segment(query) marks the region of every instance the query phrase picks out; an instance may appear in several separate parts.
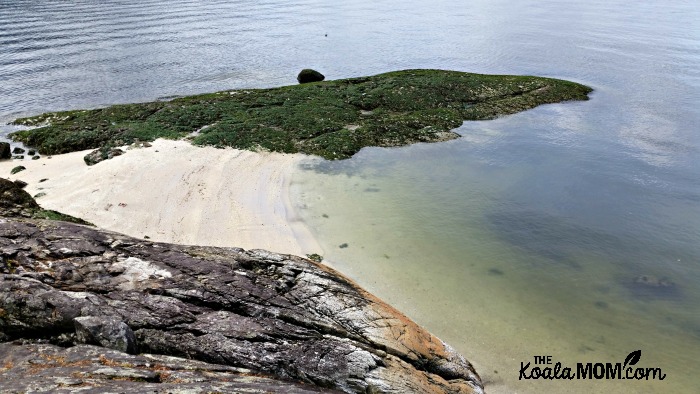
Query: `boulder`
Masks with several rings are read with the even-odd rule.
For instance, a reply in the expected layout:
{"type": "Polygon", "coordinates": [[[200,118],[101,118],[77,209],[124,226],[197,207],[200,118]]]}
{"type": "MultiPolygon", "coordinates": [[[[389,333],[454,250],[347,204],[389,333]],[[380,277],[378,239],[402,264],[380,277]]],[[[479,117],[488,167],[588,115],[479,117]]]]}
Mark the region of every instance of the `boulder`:
{"type": "Polygon", "coordinates": [[[106,147],[97,149],[86,155],[84,158],[85,163],[89,166],[94,165],[102,161],[110,159],[114,157],[119,156],[125,153],[124,151],[118,148],[112,148],[106,147]]]}
{"type": "Polygon", "coordinates": [[[9,159],[12,157],[11,151],[10,148],[10,144],[6,142],[0,142],[0,160],[9,159]]]}
{"type": "Polygon", "coordinates": [[[25,151],[24,149],[19,147],[15,147],[12,151],[12,154],[16,154],[16,155],[25,153],[25,151]]]}
{"type": "Polygon", "coordinates": [[[18,173],[24,170],[26,170],[26,167],[19,165],[21,166],[17,166],[11,169],[10,173],[13,175],[18,173]]]}
{"type": "Polygon", "coordinates": [[[297,79],[300,84],[306,83],[323,81],[326,77],[318,71],[311,69],[304,69],[298,74],[297,79]]]}
{"type": "Polygon", "coordinates": [[[108,348],[131,354],[135,354],[137,349],[136,344],[136,339],[133,332],[128,325],[117,318],[109,316],[82,316],[74,318],[76,334],[76,342],[86,344],[95,344],[108,348]]]}
{"type": "Polygon", "coordinates": [[[22,189],[21,185],[3,178],[0,178],[0,216],[9,217],[21,216],[30,217],[32,212],[39,209],[39,206],[29,193],[22,189]]]}

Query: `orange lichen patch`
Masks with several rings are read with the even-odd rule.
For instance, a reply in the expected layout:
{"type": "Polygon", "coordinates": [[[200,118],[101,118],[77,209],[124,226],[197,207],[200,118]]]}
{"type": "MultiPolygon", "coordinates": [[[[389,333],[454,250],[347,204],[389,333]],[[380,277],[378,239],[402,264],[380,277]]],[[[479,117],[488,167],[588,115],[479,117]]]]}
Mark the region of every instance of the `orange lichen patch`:
{"type": "Polygon", "coordinates": [[[3,364],[2,370],[8,370],[14,367],[14,364],[10,361],[8,361],[3,364]]]}
{"type": "Polygon", "coordinates": [[[166,366],[162,364],[158,363],[156,363],[151,369],[154,371],[168,371],[171,369],[166,366]]]}
{"type": "Polygon", "coordinates": [[[100,363],[103,365],[108,366],[115,367],[132,368],[135,366],[134,365],[130,363],[124,362],[121,363],[113,360],[108,359],[104,354],[101,354],[98,358],[100,363]]]}
{"type": "Polygon", "coordinates": [[[46,363],[32,363],[30,367],[29,373],[37,373],[41,370],[50,368],[61,367],[67,367],[86,366],[91,364],[91,360],[83,360],[71,362],[67,362],[66,357],[62,356],[47,354],[43,353],[38,356],[47,361],[46,363]]]}
{"type": "Polygon", "coordinates": [[[405,353],[411,358],[430,360],[437,356],[446,356],[446,351],[443,342],[396,309],[360,287],[353,281],[334,269],[320,264],[314,264],[321,269],[343,279],[365,299],[369,301],[367,308],[371,308],[376,319],[373,325],[369,325],[362,334],[379,345],[384,346],[389,353],[400,354],[405,353]]]}
{"type": "Polygon", "coordinates": [[[58,364],[62,366],[66,365],[66,357],[64,356],[53,355],[47,354],[42,353],[41,355],[40,353],[40,357],[48,361],[58,364]]]}

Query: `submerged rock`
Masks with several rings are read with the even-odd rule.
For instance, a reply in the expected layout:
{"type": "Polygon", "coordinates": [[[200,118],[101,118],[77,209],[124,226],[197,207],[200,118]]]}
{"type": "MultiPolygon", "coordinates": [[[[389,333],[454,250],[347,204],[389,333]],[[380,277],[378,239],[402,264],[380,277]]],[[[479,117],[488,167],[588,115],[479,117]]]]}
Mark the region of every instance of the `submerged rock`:
{"type": "MultiPolygon", "coordinates": [[[[10,365],[0,378],[24,386],[32,358],[51,366],[36,379],[47,384],[58,384],[57,377],[74,379],[64,385],[85,383],[114,384],[101,376],[117,376],[124,380],[124,392],[151,391],[153,382],[174,382],[166,372],[158,375],[158,368],[144,366],[143,358],[173,356],[249,369],[254,387],[264,393],[256,378],[285,382],[290,378],[303,384],[288,386],[301,393],[312,385],[345,392],[376,393],[483,393],[482,383],[469,362],[442,341],[332,269],[303,258],[257,250],[174,245],[147,241],[71,223],[6,217],[0,223],[0,293],[0,329],[5,341],[48,342],[70,347],[64,350],[43,345],[0,345],[0,364],[10,365]],[[103,348],[86,347],[82,342],[92,342],[129,351],[136,346],[138,352],[162,356],[130,356],[103,348]],[[96,352],[105,355],[106,361],[96,360],[96,352]]],[[[164,364],[168,373],[180,373],[159,360],[154,362],[164,364]]],[[[212,390],[220,386],[211,382],[212,390]]]]}
{"type": "Polygon", "coordinates": [[[639,275],[632,281],[625,282],[625,284],[636,298],[645,300],[656,299],[678,298],[683,296],[681,290],[672,280],[666,278],[661,278],[651,275],[639,275]]]}

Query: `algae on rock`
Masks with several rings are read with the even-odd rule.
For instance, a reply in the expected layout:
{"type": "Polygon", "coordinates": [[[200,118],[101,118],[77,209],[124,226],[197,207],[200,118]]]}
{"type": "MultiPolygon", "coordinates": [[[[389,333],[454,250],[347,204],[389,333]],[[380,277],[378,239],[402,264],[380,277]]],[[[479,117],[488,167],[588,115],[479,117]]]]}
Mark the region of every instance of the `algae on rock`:
{"type": "Polygon", "coordinates": [[[39,149],[44,154],[55,154],[88,149],[112,147],[131,143],[136,140],[149,141],[159,138],[182,138],[195,133],[191,138],[194,144],[291,153],[299,152],[318,155],[328,159],[347,159],[366,146],[399,146],[419,142],[434,142],[457,138],[457,134],[451,131],[465,120],[484,120],[529,109],[542,104],[573,100],[587,100],[592,89],[580,84],[556,79],[527,76],[487,75],[438,70],[406,70],[366,77],[320,82],[266,89],[235,90],[177,98],[172,101],[119,105],[99,109],[50,113],[15,120],[15,124],[39,127],[14,133],[12,138],[39,149]]]}

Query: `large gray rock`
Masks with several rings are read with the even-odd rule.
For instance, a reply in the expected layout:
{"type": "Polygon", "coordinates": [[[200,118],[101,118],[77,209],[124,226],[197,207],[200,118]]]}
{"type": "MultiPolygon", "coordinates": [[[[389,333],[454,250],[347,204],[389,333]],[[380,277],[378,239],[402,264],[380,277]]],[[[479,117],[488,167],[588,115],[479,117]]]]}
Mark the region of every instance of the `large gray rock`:
{"type": "Polygon", "coordinates": [[[135,354],[137,349],[135,336],[129,326],[117,318],[108,316],[81,316],[74,319],[76,335],[76,342],[87,344],[95,344],[108,348],[131,354],[135,354]]]}
{"type": "MultiPolygon", "coordinates": [[[[441,341],[337,272],[303,258],[257,250],[173,245],[146,241],[71,223],[19,218],[0,218],[0,341],[42,341],[80,349],[81,334],[76,332],[76,322],[122,322],[132,330],[140,352],[180,357],[248,369],[255,373],[346,392],[375,393],[483,393],[482,384],[469,362],[441,341]]],[[[87,371],[90,375],[128,373],[93,364],[87,371]]],[[[146,385],[151,377],[128,376],[146,385]]]]}

